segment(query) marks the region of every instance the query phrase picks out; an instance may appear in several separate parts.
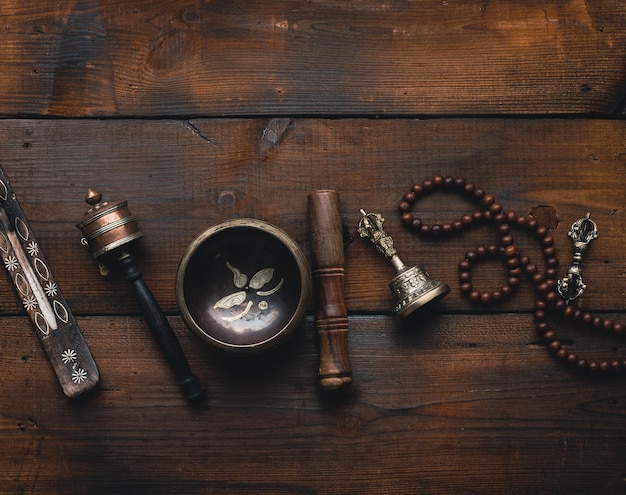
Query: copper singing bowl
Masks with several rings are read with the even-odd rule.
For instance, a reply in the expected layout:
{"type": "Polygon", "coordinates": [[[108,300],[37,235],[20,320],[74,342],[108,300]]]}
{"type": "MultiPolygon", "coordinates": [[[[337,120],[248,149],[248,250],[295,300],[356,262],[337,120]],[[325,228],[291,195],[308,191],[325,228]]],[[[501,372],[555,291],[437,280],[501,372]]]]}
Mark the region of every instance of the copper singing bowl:
{"type": "Polygon", "coordinates": [[[211,345],[225,351],[255,353],[270,348],[284,341],[302,322],[307,311],[311,294],[311,277],[309,265],[300,248],[285,232],[266,222],[254,219],[235,219],[214,226],[201,233],[186,249],[179,266],[176,281],[176,293],[178,306],[184,320],[190,329],[211,345]]]}

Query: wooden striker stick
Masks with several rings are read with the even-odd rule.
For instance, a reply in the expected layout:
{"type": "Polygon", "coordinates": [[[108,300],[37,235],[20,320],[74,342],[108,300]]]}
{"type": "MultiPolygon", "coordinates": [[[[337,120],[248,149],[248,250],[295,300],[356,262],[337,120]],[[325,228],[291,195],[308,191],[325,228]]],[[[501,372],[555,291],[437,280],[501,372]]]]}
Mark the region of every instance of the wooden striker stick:
{"type": "Polygon", "coordinates": [[[315,323],[319,344],[319,382],[321,387],[328,390],[337,389],[351,382],[351,367],[348,349],[348,318],[344,298],[344,254],[339,195],[335,190],[318,190],[308,195],[308,208],[311,243],[312,271],[316,304],[316,318],[315,323]]]}

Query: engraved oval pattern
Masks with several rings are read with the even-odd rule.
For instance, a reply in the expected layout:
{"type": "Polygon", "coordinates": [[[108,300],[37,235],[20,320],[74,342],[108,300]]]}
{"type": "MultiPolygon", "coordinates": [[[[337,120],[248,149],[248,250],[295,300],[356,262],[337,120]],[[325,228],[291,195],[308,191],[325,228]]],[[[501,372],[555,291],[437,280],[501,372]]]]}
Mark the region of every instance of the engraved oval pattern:
{"type": "Polygon", "coordinates": [[[0,181],[0,197],[2,200],[6,200],[8,196],[8,192],[6,184],[2,181],[0,181]]]}
{"type": "Polygon", "coordinates": [[[35,257],[34,264],[35,269],[40,277],[45,281],[49,280],[50,274],[50,273],[46,265],[41,259],[35,257]]]}
{"type": "Polygon", "coordinates": [[[5,253],[8,253],[10,245],[8,240],[6,236],[2,233],[0,231],[0,250],[5,253]]]}
{"type": "Polygon", "coordinates": [[[64,323],[68,323],[69,315],[68,311],[67,310],[58,300],[54,300],[53,306],[56,314],[59,320],[60,320],[64,323]]]}
{"type": "Polygon", "coordinates": [[[37,312],[34,318],[34,322],[37,327],[44,335],[48,335],[50,331],[49,325],[48,324],[44,316],[39,312],[37,312]]]}
{"type": "Polygon", "coordinates": [[[24,221],[20,218],[16,216],[15,223],[15,227],[18,234],[24,241],[27,241],[29,237],[29,231],[27,226],[24,221]]]}
{"type": "Polygon", "coordinates": [[[15,278],[15,284],[20,293],[24,296],[28,295],[29,289],[29,285],[27,281],[24,276],[20,273],[16,273],[15,278]]]}

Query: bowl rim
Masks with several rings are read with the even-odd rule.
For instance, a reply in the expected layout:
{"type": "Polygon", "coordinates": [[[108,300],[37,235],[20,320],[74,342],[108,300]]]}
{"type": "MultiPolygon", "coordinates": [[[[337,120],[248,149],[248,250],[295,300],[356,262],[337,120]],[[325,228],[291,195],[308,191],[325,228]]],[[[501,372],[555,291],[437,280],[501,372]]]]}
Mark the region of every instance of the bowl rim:
{"type": "Polygon", "coordinates": [[[183,320],[192,331],[204,341],[223,351],[256,353],[273,347],[284,341],[302,322],[308,310],[312,292],[312,282],[310,265],[301,248],[284,230],[266,221],[255,218],[245,218],[228,219],[204,230],[187,246],[178,266],[175,283],[176,301],[183,320]],[[251,344],[233,344],[216,338],[207,333],[194,319],[187,305],[184,295],[184,286],[185,274],[190,260],[202,244],[210,238],[223,231],[242,227],[255,229],[272,236],[285,246],[296,262],[299,272],[301,289],[296,309],[289,320],[280,331],[265,340],[251,344]]]}

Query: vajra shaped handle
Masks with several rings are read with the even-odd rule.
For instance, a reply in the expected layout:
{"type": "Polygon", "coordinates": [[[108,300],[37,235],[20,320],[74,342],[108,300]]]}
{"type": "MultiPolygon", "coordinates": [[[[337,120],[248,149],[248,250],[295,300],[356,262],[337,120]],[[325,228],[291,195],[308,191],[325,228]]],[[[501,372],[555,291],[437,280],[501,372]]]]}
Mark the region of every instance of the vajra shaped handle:
{"type": "Polygon", "coordinates": [[[590,213],[587,213],[585,217],[574,222],[571,227],[568,236],[573,240],[574,252],[572,263],[566,275],[558,281],[557,286],[558,292],[568,303],[576,299],[581,296],[586,288],[586,286],[583,282],[580,266],[583,256],[591,241],[597,238],[597,226],[590,218],[590,213]]]}

